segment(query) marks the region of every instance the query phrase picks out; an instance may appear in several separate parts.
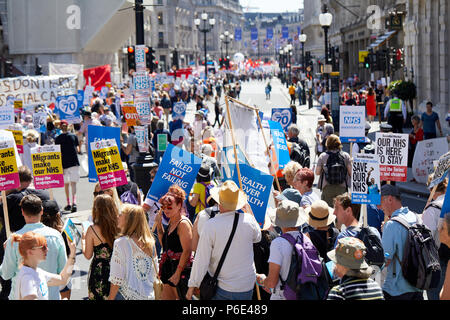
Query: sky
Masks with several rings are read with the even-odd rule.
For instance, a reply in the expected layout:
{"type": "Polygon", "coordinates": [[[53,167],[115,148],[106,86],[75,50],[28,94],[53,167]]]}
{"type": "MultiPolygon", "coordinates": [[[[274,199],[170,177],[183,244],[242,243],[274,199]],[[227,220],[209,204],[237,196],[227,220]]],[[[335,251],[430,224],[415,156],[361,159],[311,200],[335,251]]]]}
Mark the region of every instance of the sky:
{"type": "Polygon", "coordinates": [[[285,12],[287,11],[291,12],[295,12],[303,6],[303,0],[240,0],[240,4],[244,7],[244,13],[248,11],[245,7],[257,7],[257,9],[251,9],[247,12],[285,12]]]}

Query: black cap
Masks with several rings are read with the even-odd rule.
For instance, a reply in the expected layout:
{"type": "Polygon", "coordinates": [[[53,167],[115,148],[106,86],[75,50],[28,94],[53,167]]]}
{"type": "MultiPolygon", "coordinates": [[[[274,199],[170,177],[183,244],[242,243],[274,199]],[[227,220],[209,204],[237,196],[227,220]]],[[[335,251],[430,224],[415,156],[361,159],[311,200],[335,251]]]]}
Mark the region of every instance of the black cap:
{"type": "Polygon", "coordinates": [[[53,216],[57,214],[60,210],[60,209],[56,201],[54,200],[47,200],[42,203],[43,208],[43,212],[51,216],[53,216]]]}
{"type": "Polygon", "coordinates": [[[381,196],[389,196],[400,197],[400,192],[398,188],[397,187],[390,184],[386,184],[381,187],[381,196]]]}
{"type": "Polygon", "coordinates": [[[386,123],[384,123],[380,125],[380,131],[383,132],[388,132],[392,131],[392,126],[386,123]]]}

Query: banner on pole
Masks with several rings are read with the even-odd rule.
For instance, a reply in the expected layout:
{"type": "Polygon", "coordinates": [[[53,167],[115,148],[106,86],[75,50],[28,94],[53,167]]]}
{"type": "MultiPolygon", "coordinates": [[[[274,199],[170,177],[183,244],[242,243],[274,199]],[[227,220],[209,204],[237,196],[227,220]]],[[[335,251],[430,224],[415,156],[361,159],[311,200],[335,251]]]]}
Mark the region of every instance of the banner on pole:
{"type": "Polygon", "coordinates": [[[42,146],[38,146],[31,149],[31,156],[33,176],[35,189],[40,189],[59,188],[64,187],[64,179],[61,154],[60,145],[46,145],[42,146]]]}
{"type": "Polygon", "coordinates": [[[409,138],[407,134],[387,133],[376,132],[376,153],[378,156],[380,167],[380,179],[383,181],[394,181],[407,182],[407,174],[408,140],[409,138]]]}
{"type": "Polygon", "coordinates": [[[353,157],[351,184],[351,191],[352,203],[367,204],[372,204],[377,205],[381,203],[380,184],[380,174],[378,158],[375,154],[358,154],[353,157]]]}
{"type": "Polygon", "coordinates": [[[340,138],[343,143],[349,143],[351,142],[356,143],[365,141],[365,106],[350,106],[342,105],[340,108],[340,125],[339,132],[340,138]]]}

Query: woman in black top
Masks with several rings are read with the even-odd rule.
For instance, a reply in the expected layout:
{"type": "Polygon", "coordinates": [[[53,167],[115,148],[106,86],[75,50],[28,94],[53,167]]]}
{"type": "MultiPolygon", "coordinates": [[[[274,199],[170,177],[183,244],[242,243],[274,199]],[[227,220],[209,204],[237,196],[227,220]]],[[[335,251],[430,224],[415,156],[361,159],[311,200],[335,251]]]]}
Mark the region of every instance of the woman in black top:
{"type": "Polygon", "coordinates": [[[185,210],[183,207],[183,203],[186,197],[186,193],[178,185],[172,185],[164,196],[159,201],[165,214],[169,219],[169,225],[165,231],[162,225],[162,213],[160,210],[155,219],[155,223],[157,227],[159,241],[163,246],[163,252],[160,263],[160,277],[163,284],[162,300],[171,300],[184,299],[187,291],[187,284],[192,263],[192,225],[189,219],[185,215],[185,210]]]}

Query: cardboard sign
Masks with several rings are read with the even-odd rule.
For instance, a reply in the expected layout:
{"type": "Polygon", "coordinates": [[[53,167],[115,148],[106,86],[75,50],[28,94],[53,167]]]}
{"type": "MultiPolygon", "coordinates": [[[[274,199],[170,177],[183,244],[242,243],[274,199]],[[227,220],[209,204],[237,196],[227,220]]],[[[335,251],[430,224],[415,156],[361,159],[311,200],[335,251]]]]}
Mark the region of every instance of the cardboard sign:
{"type": "Polygon", "coordinates": [[[60,145],[46,145],[44,146],[38,146],[31,149],[31,156],[34,185],[36,189],[40,189],[59,188],[64,187],[64,179],[62,163],[62,159],[60,145]]]}
{"type": "Polygon", "coordinates": [[[440,157],[436,166],[436,167],[433,178],[429,185],[429,188],[431,188],[443,181],[446,178],[450,171],[450,152],[447,152],[447,153],[440,157]]]}
{"type": "Polygon", "coordinates": [[[386,133],[382,133],[376,132],[376,153],[378,156],[380,167],[381,181],[399,181],[403,182],[407,181],[407,176],[408,138],[408,134],[386,133]]]}
{"type": "Polygon", "coordinates": [[[136,72],[145,72],[146,70],[146,62],[145,45],[136,45],[135,48],[135,58],[136,72]]]}
{"type": "Polygon", "coordinates": [[[165,152],[167,148],[168,143],[167,134],[158,134],[157,137],[157,151],[161,152],[165,152]]]}
{"type": "Polygon", "coordinates": [[[340,110],[339,135],[342,143],[346,143],[355,142],[353,143],[361,142],[365,142],[365,106],[348,106],[344,105],[340,106],[340,110]]]}
{"type": "Polygon", "coordinates": [[[194,183],[201,165],[202,159],[189,152],[170,144],[169,145],[163,157],[150,189],[146,197],[152,200],[157,201],[168,191],[169,187],[175,184],[181,187],[185,191],[187,196],[188,196],[194,183]]]}
{"type": "Polygon", "coordinates": [[[273,121],[268,121],[273,139],[274,147],[276,152],[276,156],[278,160],[279,169],[283,169],[290,160],[289,152],[285,136],[282,128],[280,123],[273,121]]]}
{"type": "Polygon", "coordinates": [[[352,203],[369,204],[379,205],[381,201],[380,184],[380,174],[378,158],[375,154],[356,154],[353,159],[354,159],[352,166],[351,189],[352,203]]]}
{"type": "Polygon", "coordinates": [[[78,95],[76,94],[72,95],[64,96],[57,98],[56,106],[61,120],[66,120],[69,124],[77,123],[81,122],[80,114],[80,110],[83,106],[79,104],[78,95]]]}
{"type": "Polygon", "coordinates": [[[97,175],[95,167],[92,156],[91,147],[91,143],[95,141],[99,141],[105,139],[115,139],[116,145],[120,145],[120,128],[116,127],[109,127],[89,125],[88,128],[88,153],[89,175],[89,182],[97,182],[97,175]]]}
{"type": "Polygon", "coordinates": [[[128,183],[126,174],[123,168],[118,147],[114,139],[109,139],[105,140],[90,142],[93,160],[100,185],[102,190],[123,185],[128,183]]]}
{"type": "Polygon", "coordinates": [[[271,120],[280,123],[284,131],[287,131],[288,127],[292,124],[292,112],[290,108],[272,108],[272,115],[271,120]]]}
{"type": "Polygon", "coordinates": [[[90,104],[90,102],[93,97],[93,92],[95,91],[95,87],[93,86],[87,85],[84,90],[84,96],[83,105],[85,106],[89,106],[90,104]]]}
{"type": "Polygon", "coordinates": [[[12,130],[8,129],[6,130],[12,132],[17,148],[19,154],[23,154],[24,151],[23,148],[24,141],[23,136],[23,131],[21,130],[12,130]]]}
{"type": "MultiPolygon", "coordinates": [[[[264,220],[273,182],[273,177],[249,166],[245,164],[240,164],[239,166],[243,190],[247,195],[247,201],[251,208],[258,224],[263,228],[264,220]]],[[[232,180],[240,187],[237,170],[234,170],[234,174],[232,180]]]]}
{"type": "Polygon", "coordinates": [[[14,139],[8,139],[0,142],[0,191],[8,190],[18,188],[20,187],[20,183],[17,164],[16,159],[15,144],[14,139]]]}
{"type": "Polygon", "coordinates": [[[441,137],[439,138],[431,139],[420,141],[417,144],[414,156],[412,165],[413,175],[417,182],[421,183],[426,184],[428,180],[428,176],[434,172],[435,170],[433,162],[438,159],[449,151],[448,146],[447,137],[441,137]]]}
{"type": "Polygon", "coordinates": [[[151,123],[152,117],[151,110],[151,106],[149,97],[140,96],[135,99],[135,106],[140,120],[142,125],[150,125],[151,123]]]}
{"type": "Polygon", "coordinates": [[[179,102],[174,103],[172,110],[172,116],[173,120],[177,120],[181,119],[182,121],[185,117],[186,113],[186,105],[183,101],[179,101],[179,102]]]}
{"type": "Polygon", "coordinates": [[[33,113],[32,117],[33,119],[33,126],[36,131],[43,133],[45,133],[47,129],[46,130],[47,118],[47,114],[45,111],[41,111],[37,113],[33,113]]]}
{"type": "Polygon", "coordinates": [[[137,110],[135,106],[126,105],[122,106],[122,112],[126,122],[127,126],[137,126],[137,120],[139,120],[139,116],[137,110]]]}
{"type": "Polygon", "coordinates": [[[149,151],[148,134],[148,130],[147,126],[137,126],[133,129],[135,129],[135,133],[137,141],[139,152],[144,153],[150,152],[149,151]]]}
{"type": "Polygon", "coordinates": [[[15,116],[14,107],[12,106],[3,106],[5,107],[0,107],[0,128],[6,129],[10,125],[15,123],[15,116]]]}

